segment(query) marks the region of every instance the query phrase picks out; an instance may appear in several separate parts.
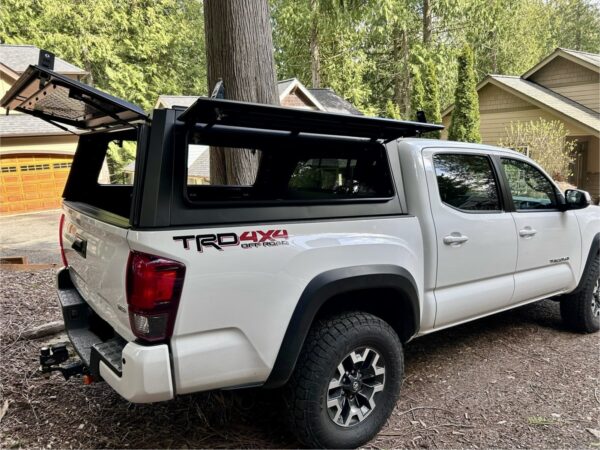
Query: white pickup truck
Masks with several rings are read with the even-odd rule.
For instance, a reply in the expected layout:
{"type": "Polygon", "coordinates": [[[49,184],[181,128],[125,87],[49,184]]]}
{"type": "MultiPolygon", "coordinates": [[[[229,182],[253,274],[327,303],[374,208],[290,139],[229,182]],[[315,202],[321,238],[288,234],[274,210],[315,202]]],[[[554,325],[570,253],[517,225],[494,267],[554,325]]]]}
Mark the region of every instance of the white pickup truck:
{"type": "Polygon", "coordinates": [[[130,402],[157,402],[200,391],[261,386],[282,389],[294,432],[303,444],[314,447],[356,447],[371,439],[385,422],[398,399],[403,372],[403,346],[415,337],[549,297],[558,300],[566,324],[576,332],[596,332],[600,326],[599,273],[600,211],[582,190],[561,191],[540,167],[520,153],[491,146],[414,138],[438,125],[323,113],[203,98],[190,107],[154,110],[151,118],[135,106],[43,68],[32,65],[2,99],[2,106],[83,131],[65,190],[60,235],[64,267],[57,275],[58,294],[69,338],[82,363],[58,366],[66,360],[64,347],[44,348],[41,357],[43,369],[83,374],[87,381],[104,381],[130,402]],[[220,148],[226,164],[231,151],[261,158],[254,181],[242,185],[195,184],[189,172],[189,154],[198,153],[199,144],[220,148]],[[136,145],[135,171],[119,184],[102,182],[105,154],[123,145],[136,145]]]}

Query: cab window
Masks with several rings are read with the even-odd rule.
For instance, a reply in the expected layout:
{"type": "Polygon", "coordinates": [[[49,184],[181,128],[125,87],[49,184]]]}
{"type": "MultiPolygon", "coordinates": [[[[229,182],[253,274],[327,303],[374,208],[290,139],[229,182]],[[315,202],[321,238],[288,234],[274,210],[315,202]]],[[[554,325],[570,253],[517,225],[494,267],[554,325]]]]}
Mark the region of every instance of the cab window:
{"type": "Polygon", "coordinates": [[[440,197],[443,203],[457,209],[468,212],[495,212],[501,210],[496,179],[489,158],[485,156],[464,154],[437,154],[433,158],[440,197]]]}
{"type": "Polygon", "coordinates": [[[553,210],[558,208],[558,204],[556,191],[553,185],[543,173],[533,166],[523,161],[506,158],[502,158],[502,165],[507,178],[513,202],[517,211],[542,210],[553,210]]]}

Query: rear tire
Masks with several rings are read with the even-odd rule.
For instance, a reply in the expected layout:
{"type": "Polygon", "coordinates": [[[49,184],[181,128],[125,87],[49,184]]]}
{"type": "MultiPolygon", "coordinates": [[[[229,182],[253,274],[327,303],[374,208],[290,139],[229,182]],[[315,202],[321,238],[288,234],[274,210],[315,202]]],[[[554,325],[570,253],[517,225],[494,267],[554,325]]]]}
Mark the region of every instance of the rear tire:
{"type": "Polygon", "coordinates": [[[292,431],[303,444],[311,448],[355,448],[371,440],[386,422],[397,401],[403,374],[403,355],[401,341],[388,323],[373,315],[361,312],[349,312],[316,322],[308,335],[292,376],[285,391],[285,397],[291,420],[292,431]]]}
{"type": "Polygon", "coordinates": [[[583,274],[581,282],[581,288],[575,293],[562,296],[560,302],[560,308],[562,320],[571,330],[583,333],[592,333],[600,330],[600,261],[599,254],[583,274]]]}

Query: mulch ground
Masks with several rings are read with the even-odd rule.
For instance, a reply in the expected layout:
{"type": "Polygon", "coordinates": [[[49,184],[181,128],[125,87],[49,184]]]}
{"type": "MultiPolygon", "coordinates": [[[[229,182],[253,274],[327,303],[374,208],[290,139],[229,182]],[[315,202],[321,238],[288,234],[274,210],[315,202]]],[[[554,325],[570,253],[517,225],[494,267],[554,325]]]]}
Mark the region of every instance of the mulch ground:
{"type": "MultiPolygon", "coordinates": [[[[417,339],[407,345],[405,351],[406,375],[400,401],[387,425],[369,445],[375,448],[567,448],[600,448],[600,335],[576,335],[562,328],[557,303],[546,301],[417,339]]],[[[295,447],[299,445],[285,429],[277,393],[255,390],[188,395],[169,402],[151,405],[134,405],[123,400],[103,382],[85,386],[77,378],[65,382],[57,373],[47,380],[37,374],[38,352],[43,340],[25,341],[17,339],[23,330],[61,317],[55,300],[53,271],[17,272],[0,270],[0,411],[8,400],[8,409],[0,421],[0,448],[7,448],[270,448],[295,447]]]]}

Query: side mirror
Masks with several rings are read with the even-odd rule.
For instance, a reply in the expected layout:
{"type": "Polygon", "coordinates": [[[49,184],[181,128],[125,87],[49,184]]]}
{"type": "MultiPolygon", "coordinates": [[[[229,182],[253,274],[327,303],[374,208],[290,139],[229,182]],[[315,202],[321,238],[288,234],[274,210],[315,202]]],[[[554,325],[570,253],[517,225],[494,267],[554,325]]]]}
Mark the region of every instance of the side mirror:
{"type": "Polygon", "coordinates": [[[565,210],[573,210],[582,209],[588,207],[591,203],[591,197],[588,192],[582,190],[574,189],[567,189],[565,192],[565,199],[566,203],[565,206],[565,210]]]}

